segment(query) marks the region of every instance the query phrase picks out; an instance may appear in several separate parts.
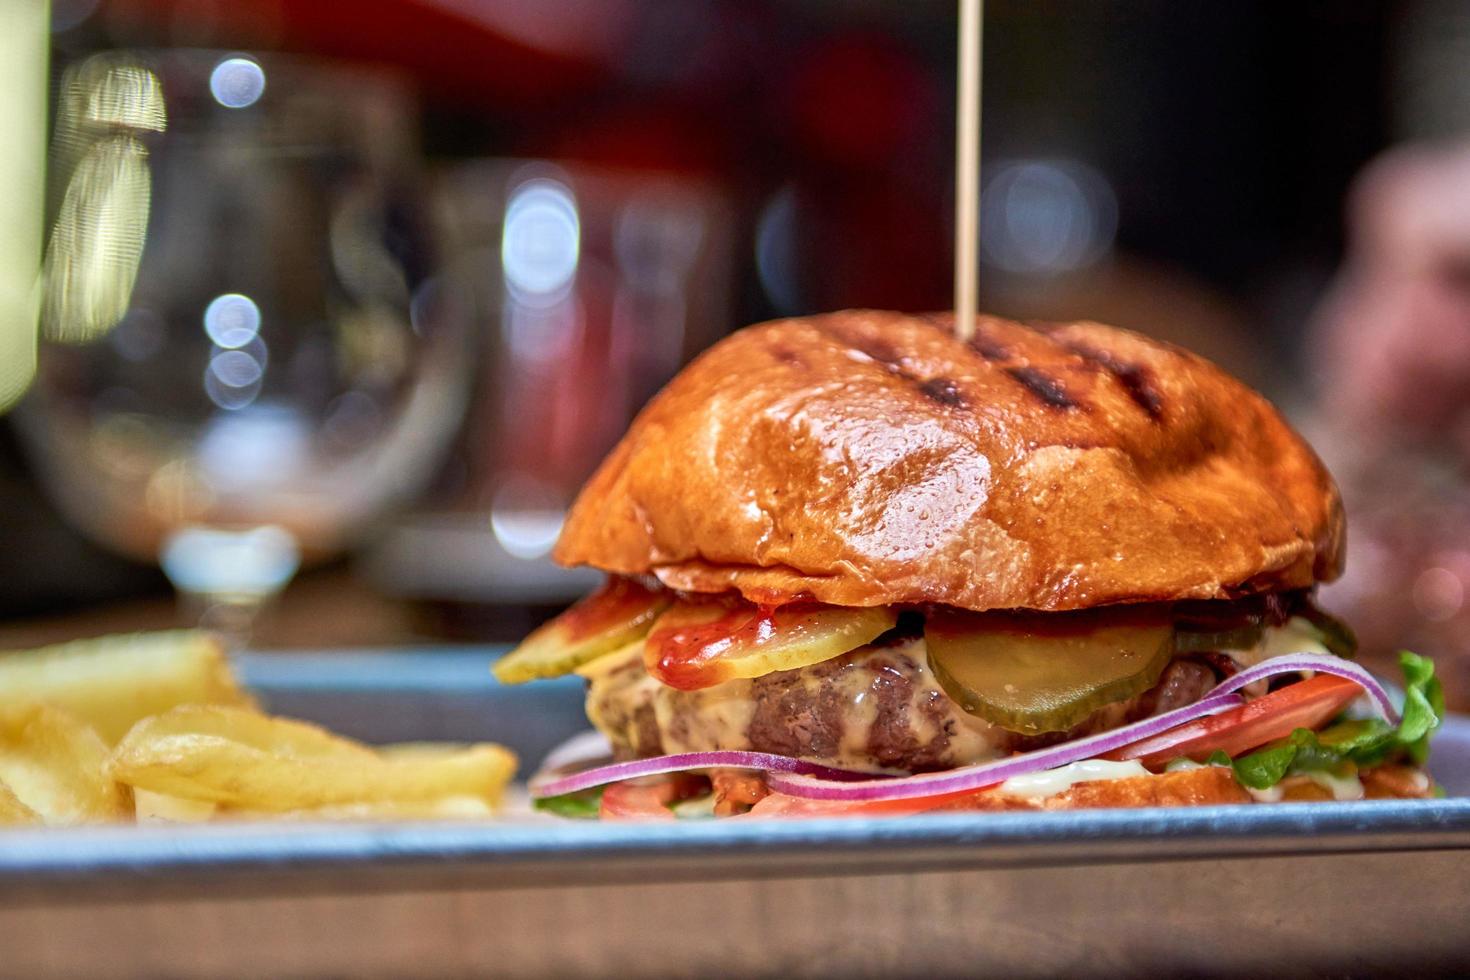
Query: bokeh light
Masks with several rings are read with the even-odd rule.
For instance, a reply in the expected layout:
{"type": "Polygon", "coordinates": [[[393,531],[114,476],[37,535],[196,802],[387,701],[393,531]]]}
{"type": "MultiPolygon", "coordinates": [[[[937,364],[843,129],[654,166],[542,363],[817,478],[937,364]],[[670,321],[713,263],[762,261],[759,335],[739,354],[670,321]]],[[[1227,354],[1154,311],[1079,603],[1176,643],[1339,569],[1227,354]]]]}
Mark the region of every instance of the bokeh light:
{"type": "Polygon", "coordinates": [[[775,193],[760,210],[755,237],[755,255],[757,272],[764,291],[775,308],[783,314],[792,314],[801,310],[803,306],[798,270],[800,266],[796,230],[798,210],[795,189],[789,185],[775,193]]]}
{"type": "Polygon", "coordinates": [[[307,471],[312,461],[312,426],[299,410],[289,405],[262,402],[215,414],[200,434],[196,452],[197,464],[202,475],[223,494],[251,493],[289,485],[307,471]]]}
{"type": "Polygon", "coordinates": [[[517,360],[525,364],[549,364],[562,357],[577,332],[580,314],[573,286],[580,261],[581,239],[580,218],[574,195],[566,183],[553,177],[538,176],[513,180],[502,228],[500,260],[505,292],[501,329],[505,344],[517,360]]]}
{"type": "Polygon", "coordinates": [[[219,104],[228,108],[239,109],[253,105],[262,97],[266,84],[265,72],[261,65],[252,59],[244,57],[231,57],[220,62],[212,71],[209,82],[211,94],[219,104]]]}
{"type": "Polygon", "coordinates": [[[1461,609],[1465,600],[1465,585],[1453,570],[1443,567],[1431,567],[1420,573],[1415,580],[1411,592],[1414,604],[1421,615],[1434,622],[1443,622],[1452,619],[1461,609]]]}
{"type": "Polygon", "coordinates": [[[575,277],[580,256],[580,221],[574,197],[566,185],[554,179],[538,178],[521,183],[512,193],[507,206],[502,233],[501,262],[506,284],[513,296],[520,302],[536,306],[548,306],[562,298],[575,277]]]}
{"type": "Polygon", "coordinates": [[[1117,228],[1118,215],[1116,195],[1108,181],[1097,170],[1079,161],[1063,159],[1032,159],[997,164],[981,194],[980,217],[982,258],[987,262],[1010,272],[1035,275],[1061,275],[1092,265],[1111,252],[1117,228]]]}
{"type": "Polygon", "coordinates": [[[291,534],[279,526],[268,525],[246,530],[234,530],[192,526],[183,528],[171,535],[161,552],[160,563],[171,582],[182,591],[206,595],[230,597],[236,593],[245,593],[242,597],[267,596],[279,590],[294,574],[300,562],[299,548],[291,534]]]}
{"type": "Polygon", "coordinates": [[[230,349],[243,347],[257,337],[261,323],[261,313],[256,303],[247,296],[236,293],[220,295],[209,303],[203,315],[204,329],[212,341],[221,348],[230,349]]]}
{"type": "Polygon", "coordinates": [[[264,363],[248,350],[219,350],[210,359],[204,378],[204,389],[210,400],[220,408],[231,411],[243,408],[251,404],[260,393],[265,367],[264,363]]]}
{"type": "Polygon", "coordinates": [[[551,488],[526,475],[513,475],[502,484],[493,497],[491,508],[491,526],[498,543],[512,556],[526,560],[541,559],[550,552],[561,532],[565,517],[562,502],[551,488]]]}

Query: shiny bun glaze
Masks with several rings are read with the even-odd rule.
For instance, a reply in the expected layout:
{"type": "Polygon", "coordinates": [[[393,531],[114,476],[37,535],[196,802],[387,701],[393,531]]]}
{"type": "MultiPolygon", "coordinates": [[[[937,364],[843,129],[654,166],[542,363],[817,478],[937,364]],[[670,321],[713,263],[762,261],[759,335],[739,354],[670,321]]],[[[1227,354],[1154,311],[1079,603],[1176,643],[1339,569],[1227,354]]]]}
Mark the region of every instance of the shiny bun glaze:
{"type": "Polygon", "coordinates": [[[1310,586],[1340,573],[1344,523],[1337,489],[1315,454],[1262,397],[1199,356],[1127,331],[1092,323],[1028,325],[982,316],[972,343],[955,340],[949,315],[926,317],[879,311],[846,311],[755,325],[731,335],[693,362],[647,406],[577,499],[554,554],[559,562],[628,574],[652,574],[673,588],[698,592],[738,591],[755,602],[778,602],[805,597],[840,605],[939,603],[969,609],[1068,610],[1111,603],[1222,598],[1310,586]]]}

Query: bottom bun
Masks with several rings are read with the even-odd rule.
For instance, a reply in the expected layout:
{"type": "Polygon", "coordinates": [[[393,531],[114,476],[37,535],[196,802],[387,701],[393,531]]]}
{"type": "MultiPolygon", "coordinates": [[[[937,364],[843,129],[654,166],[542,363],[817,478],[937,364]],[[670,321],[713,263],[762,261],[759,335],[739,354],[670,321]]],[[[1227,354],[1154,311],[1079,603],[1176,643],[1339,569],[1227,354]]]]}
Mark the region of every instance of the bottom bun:
{"type": "MultiPolygon", "coordinates": [[[[1045,798],[1022,798],[990,790],[941,806],[936,810],[1057,810],[1099,808],[1196,806],[1284,801],[1323,801],[1336,799],[1332,791],[1307,777],[1289,777],[1279,785],[1280,793],[1262,794],[1259,799],[1237,782],[1232,769],[1222,766],[1210,766],[1160,774],[1079,783],[1060,793],[1045,798]]],[[[1422,771],[1411,767],[1385,765],[1360,773],[1364,799],[1432,797],[1434,784],[1422,771]]]]}

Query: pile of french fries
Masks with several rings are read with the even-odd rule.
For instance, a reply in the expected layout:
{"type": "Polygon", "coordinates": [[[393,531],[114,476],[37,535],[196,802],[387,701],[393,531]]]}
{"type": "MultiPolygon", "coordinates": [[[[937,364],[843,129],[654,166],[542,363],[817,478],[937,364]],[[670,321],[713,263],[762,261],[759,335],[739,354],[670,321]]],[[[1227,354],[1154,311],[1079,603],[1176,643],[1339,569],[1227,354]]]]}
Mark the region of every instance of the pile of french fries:
{"type": "Polygon", "coordinates": [[[0,652],[0,826],[66,826],[112,822],[183,823],[225,819],[347,820],[473,818],[494,815],[517,764],[513,754],[499,745],[415,744],[373,747],[331,733],[315,725],[264,714],[238,682],[218,641],[203,632],[175,632],[81,641],[32,651],[0,652]]]}

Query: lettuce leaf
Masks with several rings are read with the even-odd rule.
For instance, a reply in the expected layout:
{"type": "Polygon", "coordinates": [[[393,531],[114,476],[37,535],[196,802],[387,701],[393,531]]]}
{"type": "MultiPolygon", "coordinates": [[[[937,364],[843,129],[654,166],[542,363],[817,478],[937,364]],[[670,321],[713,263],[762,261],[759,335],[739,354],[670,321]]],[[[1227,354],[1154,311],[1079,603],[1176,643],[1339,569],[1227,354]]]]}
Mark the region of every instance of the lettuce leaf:
{"type": "Polygon", "coordinates": [[[1427,761],[1430,735],[1442,722],[1445,712],[1445,703],[1441,683],[1434,675],[1434,664],[1430,659],[1405,651],[1400,651],[1400,665],[1406,680],[1406,698],[1398,736],[1405,744],[1410,758],[1418,765],[1427,761]]]}
{"type": "Polygon", "coordinates": [[[1275,785],[1288,775],[1314,771],[1342,774],[1346,763],[1353,761],[1353,754],[1359,747],[1371,750],[1393,732],[1392,727],[1377,719],[1367,721],[1353,721],[1341,723],[1318,733],[1300,727],[1287,737],[1233,761],[1237,781],[1250,788],[1263,790],[1275,785]]]}
{"type": "Polygon", "coordinates": [[[1379,718],[1341,721],[1319,732],[1304,729],[1232,761],[1237,780],[1245,787],[1266,790],[1290,775],[1317,772],[1345,775],[1392,759],[1405,758],[1420,766],[1427,760],[1429,739],[1442,720],[1445,708],[1441,683],[1435,678],[1433,661],[1403,650],[1398,656],[1405,679],[1405,700],[1400,722],[1396,727],[1379,718]]]}
{"type": "Polygon", "coordinates": [[[599,819],[603,786],[587,790],[556,796],[547,797],[533,800],[534,809],[572,819],[599,819]]]}

